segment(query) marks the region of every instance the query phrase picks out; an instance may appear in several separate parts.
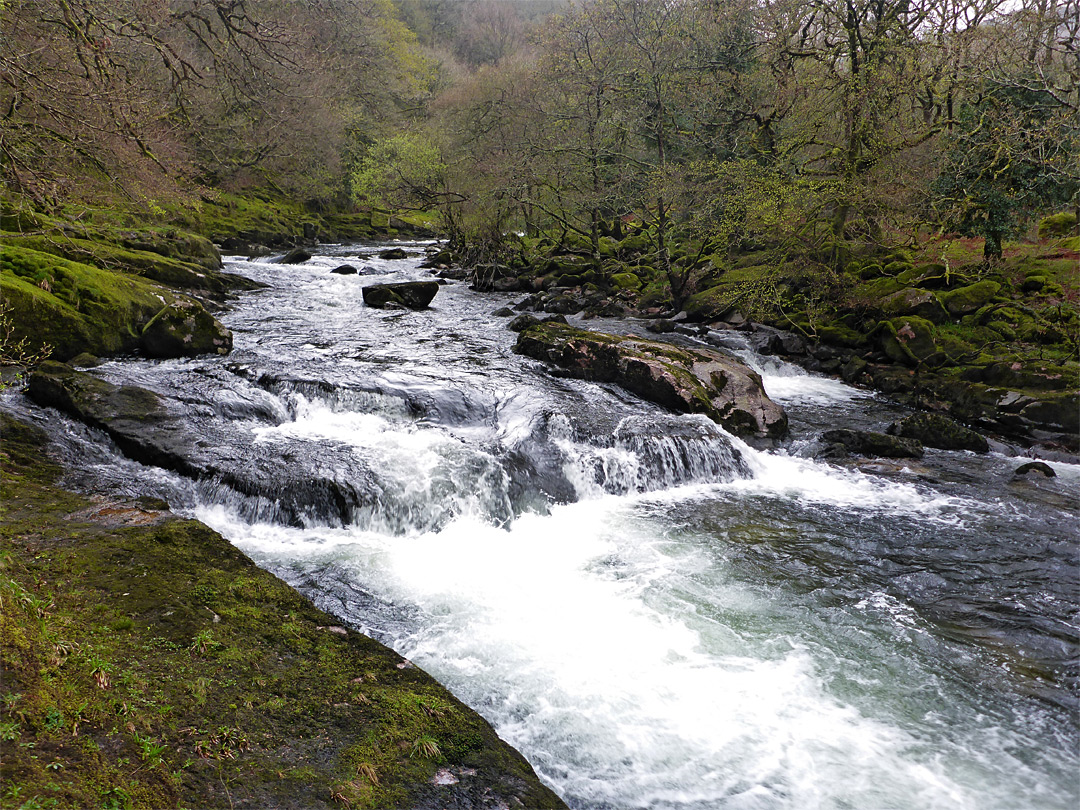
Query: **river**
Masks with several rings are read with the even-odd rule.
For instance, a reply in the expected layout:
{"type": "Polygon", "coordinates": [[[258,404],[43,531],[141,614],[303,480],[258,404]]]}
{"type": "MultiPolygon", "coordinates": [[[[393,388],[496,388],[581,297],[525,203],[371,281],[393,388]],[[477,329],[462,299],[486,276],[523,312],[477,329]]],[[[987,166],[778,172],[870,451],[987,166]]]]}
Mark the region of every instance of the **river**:
{"type": "MultiPolygon", "coordinates": [[[[382,311],[363,306],[359,287],[372,281],[426,278],[417,258],[379,260],[372,247],[330,246],[303,266],[229,260],[227,267],[269,285],[242,296],[222,318],[236,338],[231,356],[180,361],[113,360],[94,373],[155,390],[188,416],[202,453],[220,473],[197,481],[125,460],[103,435],[5,394],[6,405],[44,423],[64,449],[72,484],[96,490],[162,496],[179,512],[201,519],[319,604],[422,666],[487,719],[573,808],[758,808],[1075,809],[1080,801],[1078,503],[1079,465],[1053,461],[1057,479],[1013,479],[1019,462],[998,445],[989,455],[929,450],[921,462],[826,463],[812,458],[813,438],[827,427],[882,429],[904,412],[871,394],[751,353],[735,334],[720,338],[763,373],[768,392],[788,409],[792,439],[782,450],[757,451],[700,417],[670,415],[611,386],[563,379],[511,351],[515,337],[492,312],[515,297],[473,293],[461,282],[444,286],[428,311],[382,311]],[[375,276],[337,276],[329,269],[344,262],[372,267],[375,276]]],[[[591,322],[592,328],[638,329],[634,323],[591,322]]]]}

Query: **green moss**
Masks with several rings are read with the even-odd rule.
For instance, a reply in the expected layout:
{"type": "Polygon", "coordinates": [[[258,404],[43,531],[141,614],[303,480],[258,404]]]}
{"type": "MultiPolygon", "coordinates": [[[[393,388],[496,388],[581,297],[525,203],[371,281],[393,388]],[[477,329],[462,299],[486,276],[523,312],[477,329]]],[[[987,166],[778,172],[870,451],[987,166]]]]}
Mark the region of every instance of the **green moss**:
{"type": "Polygon", "coordinates": [[[0,284],[5,302],[9,305],[16,339],[25,337],[33,348],[50,344],[55,358],[67,359],[84,351],[100,356],[131,351],[138,345],[142,328],[167,303],[177,298],[176,294],[154,282],[105,270],[23,247],[5,244],[0,246],[0,284]]]}
{"type": "Polygon", "coordinates": [[[76,238],[58,238],[47,236],[6,237],[7,244],[62,257],[72,261],[110,270],[142,276],[169,286],[211,290],[219,293],[227,288],[227,284],[214,269],[207,268],[206,263],[196,263],[169,257],[148,250],[134,250],[98,241],[76,238]]]}
{"type": "Polygon", "coordinates": [[[1077,220],[1075,212],[1062,212],[1045,218],[1038,223],[1038,235],[1040,239],[1060,238],[1070,236],[1076,227],[1077,220]]]}

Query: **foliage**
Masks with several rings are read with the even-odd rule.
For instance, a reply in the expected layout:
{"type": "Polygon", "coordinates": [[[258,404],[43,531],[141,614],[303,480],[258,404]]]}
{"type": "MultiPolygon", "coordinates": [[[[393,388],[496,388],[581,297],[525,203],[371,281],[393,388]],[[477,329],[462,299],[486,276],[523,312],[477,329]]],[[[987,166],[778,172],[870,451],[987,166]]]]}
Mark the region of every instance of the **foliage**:
{"type": "Polygon", "coordinates": [[[1080,128],[1076,123],[1075,112],[1047,89],[1030,89],[1024,82],[991,85],[984,94],[961,107],[958,126],[950,138],[945,165],[930,190],[943,225],[963,235],[984,237],[986,258],[1001,258],[1003,239],[1016,235],[1032,216],[1075,199],[1080,192],[1080,128]]]}

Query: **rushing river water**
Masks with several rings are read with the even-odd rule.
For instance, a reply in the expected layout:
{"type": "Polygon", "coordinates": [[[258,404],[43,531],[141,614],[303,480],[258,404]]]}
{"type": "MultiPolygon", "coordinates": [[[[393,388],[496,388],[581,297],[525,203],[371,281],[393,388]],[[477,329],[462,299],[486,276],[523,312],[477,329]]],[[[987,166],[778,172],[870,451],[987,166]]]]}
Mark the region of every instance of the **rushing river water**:
{"type": "Polygon", "coordinates": [[[921,462],[834,465],[810,458],[814,436],[830,426],[882,429],[903,412],[870,394],[750,353],[734,335],[722,339],[762,371],[769,393],[790,411],[793,439],[784,451],[758,452],[699,417],[669,415],[613,387],[562,379],[511,351],[515,335],[489,313],[512,298],[471,293],[463,283],[443,286],[428,312],[384,311],[363,307],[359,288],[366,282],[426,277],[416,259],[357,258],[358,247],[336,247],[301,266],[232,261],[229,268],[270,285],[242,297],[224,317],[237,346],[228,358],[110,362],[97,371],[108,379],[155,389],[185,413],[215,473],[197,481],[123,460],[102,435],[7,397],[7,404],[47,423],[71,459],[75,484],[166,497],[176,510],[200,518],[321,605],[415,661],[486,717],[573,808],[1075,809],[1080,801],[1077,704],[1078,640],[1078,466],[1056,462],[1057,479],[1013,479],[1014,458],[930,450],[921,462]],[[372,267],[379,277],[336,276],[328,270],[343,261],[372,267]]]}

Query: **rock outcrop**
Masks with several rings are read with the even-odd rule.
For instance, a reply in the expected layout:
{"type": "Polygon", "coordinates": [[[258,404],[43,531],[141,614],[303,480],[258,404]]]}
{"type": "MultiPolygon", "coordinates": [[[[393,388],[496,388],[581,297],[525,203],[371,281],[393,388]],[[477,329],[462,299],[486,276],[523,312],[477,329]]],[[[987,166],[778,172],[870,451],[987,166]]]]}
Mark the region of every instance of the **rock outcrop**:
{"type": "Polygon", "coordinates": [[[759,438],[780,438],[787,432],[787,416],[781,407],[767,397],[758,374],[735,360],[717,352],[677,348],[668,344],[583,330],[555,322],[530,324],[520,334],[514,351],[555,365],[566,375],[582,379],[615,383],[641,397],[678,412],[701,413],[738,435],[759,438]]]}

